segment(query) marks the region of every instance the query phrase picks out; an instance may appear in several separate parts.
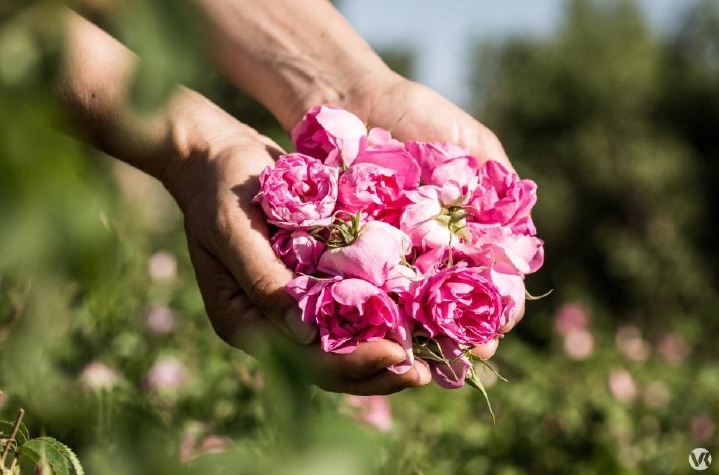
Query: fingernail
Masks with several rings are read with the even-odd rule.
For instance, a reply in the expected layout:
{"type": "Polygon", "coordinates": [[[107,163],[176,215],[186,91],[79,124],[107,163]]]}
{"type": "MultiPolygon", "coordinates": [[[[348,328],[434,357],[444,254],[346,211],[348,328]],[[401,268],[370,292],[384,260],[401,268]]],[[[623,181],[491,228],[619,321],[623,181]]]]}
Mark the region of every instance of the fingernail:
{"type": "Polygon", "coordinates": [[[312,342],[317,334],[317,330],[315,326],[310,324],[305,323],[301,320],[302,312],[299,307],[292,307],[287,312],[285,318],[285,322],[293,338],[300,344],[308,344],[312,342]]]}

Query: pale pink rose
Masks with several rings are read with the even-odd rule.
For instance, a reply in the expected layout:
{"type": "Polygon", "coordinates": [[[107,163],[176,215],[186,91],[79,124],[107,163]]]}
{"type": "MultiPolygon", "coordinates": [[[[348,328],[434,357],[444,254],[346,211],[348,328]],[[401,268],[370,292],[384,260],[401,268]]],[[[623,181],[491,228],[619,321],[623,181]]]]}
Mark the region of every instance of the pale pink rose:
{"type": "Polygon", "coordinates": [[[530,180],[520,180],[516,174],[507,170],[504,166],[495,161],[489,160],[483,165],[479,172],[479,182],[469,202],[473,206],[474,221],[483,225],[512,227],[517,224],[523,229],[529,226],[525,221],[537,200],[536,189],[536,183],[530,180]]]}
{"type": "Polygon", "coordinates": [[[415,270],[403,264],[398,264],[388,273],[387,278],[381,288],[389,294],[399,295],[400,296],[411,291],[413,283],[418,282],[421,278],[415,270]]]}
{"type": "Polygon", "coordinates": [[[409,370],[413,362],[412,346],[408,323],[400,313],[396,303],[383,291],[366,281],[352,278],[343,280],[338,277],[322,280],[312,279],[306,276],[299,276],[286,285],[289,294],[297,301],[302,312],[302,319],[305,323],[318,325],[321,345],[323,351],[344,354],[353,352],[361,342],[387,339],[399,343],[407,352],[407,361],[389,368],[399,374],[409,370]]]}
{"type": "Polygon", "coordinates": [[[618,349],[624,356],[630,360],[639,362],[644,361],[648,358],[651,350],[650,346],[646,340],[642,337],[641,330],[637,327],[633,325],[622,325],[617,331],[615,338],[615,342],[618,349]]]}
{"type": "Polygon", "coordinates": [[[297,273],[312,274],[317,270],[317,264],[320,256],[324,249],[324,245],[307,232],[299,230],[295,231],[281,229],[270,238],[270,242],[275,253],[283,262],[287,267],[297,273]]]}
{"type": "Polygon", "coordinates": [[[149,388],[156,391],[175,391],[181,388],[187,382],[187,372],[183,363],[178,359],[174,357],[160,357],[153,365],[148,372],[146,379],[146,383],[149,388]]]}
{"type": "Polygon", "coordinates": [[[282,156],[276,163],[274,168],[268,167],[260,174],[260,190],[253,201],[260,204],[270,223],[285,229],[306,229],[316,226],[331,224],[337,196],[338,169],[324,165],[317,159],[297,153],[282,156]]]}
{"type": "Polygon", "coordinates": [[[377,127],[372,127],[369,131],[366,138],[361,138],[361,144],[360,148],[363,149],[373,145],[385,145],[402,146],[402,142],[392,138],[391,133],[385,129],[377,127]]]}
{"type": "Polygon", "coordinates": [[[657,351],[662,358],[666,361],[673,364],[679,364],[690,354],[691,348],[685,339],[681,336],[675,333],[666,333],[661,336],[657,345],[657,351]]]}
{"type": "Polygon", "coordinates": [[[391,429],[393,420],[389,400],[386,396],[364,396],[348,395],[347,400],[348,404],[357,411],[353,415],[355,419],[371,426],[383,432],[387,432],[391,429]]]}
{"type": "Polygon", "coordinates": [[[611,372],[608,378],[608,384],[611,392],[617,401],[624,403],[630,402],[635,399],[638,390],[635,382],[629,371],[623,370],[615,370],[611,372]]]}
{"type": "Polygon", "coordinates": [[[461,208],[463,199],[461,190],[456,182],[448,182],[442,187],[427,185],[421,186],[414,190],[407,191],[405,195],[410,203],[405,208],[400,219],[400,228],[410,236],[413,245],[421,250],[427,250],[437,247],[455,245],[461,241],[466,221],[464,217],[464,212],[461,208]]]}
{"type": "Polygon", "coordinates": [[[387,142],[381,142],[373,144],[366,143],[353,162],[353,165],[364,163],[365,164],[373,164],[393,170],[403,178],[403,185],[404,189],[412,189],[417,187],[419,183],[421,170],[417,162],[407,151],[401,142],[395,140],[391,140],[387,142]]]}
{"type": "Polygon", "coordinates": [[[360,140],[368,134],[365,124],[353,114],[345,110],[335,107],[322,105],[311,108],[306,114],[301,122],[293,129],[291,134],[292,142],[297,152],[305,154],[321,160],[328,165],[337,167],[348,166],[352,163],[360,149],[360,140]]]}
{"type": "Polygon", "coordinates": [[[420,166],[421,170],[421,176],[420,180],[422,184],[441,186],[449,180],[457,182],[466,191],[472,191],[476,187],[478,171],[480,167],[480,163],[478,159],[469,155],[468,150],[450,143],[439,143],[417,142],[411,141],[406,144],[407,151],[413,156],[420,166]]]}
{"type": "Polygon", "coordinates": [[[594,349],[594,339],[591,333],[585,329],[572,329],[564,335],[564,348],[565,352],[570,359],[577,360],[584,360],[590,357],[594,349]]]}
{"type": "Polygon", "coordinates": [[[705,414],[704,414],[693,417],[691,421],[691,434],[693,439],[697,442],[707,442],[711,440],[716,430],[716,423],[711,417],[705,414]]]}
{"type": "Polygon", "coordinates": [[[151,332],[157,335],[165,335],[171,333],[175,328],[177,324],[177,319],[175,313],[171,308],[163,306],[155,307],[150,310],[147,316],[146,325],[151,332]]]}
{"type": "Polygon", "coordinates": [[[403,301],[405,309],[424,329],[430,337],[448,336],[461,345],[475,346],[483,344],[500,335],[500,327],[505,323],[506,305],[511,305],[509,299],[503,298],[496,286],[491,279],[489,273],[475,267],[467,267],[464,262],[431,275],[416,285],[410,297],[403,301]]]}
{"type": "Polygon", "coordinates": [[[379,221],[371,221],[362,226],[357,237],[353,243],[343,247],[329,248],[321,255],[318,265],[318,270],[326,274],[363,279],[377,286],[382,286],[391,270],[401,263],[403,259],[411,250],[411,241],[403,232],[387,223],[379,221]]]}
{"type": "Polygon", "coordinates": [[[116,386],[121,382],[121,378],[117,372],[100,362],[91,362],[82,371],[80,378],[81,383],[84,388],[92,390],[109,390],[116,386]]]}
{"type": "Polygon", "coordinates": [[[451,362],[449,365],[435,361],[428,360],[433,379],[439,386],[448,389],[456,389],[463,386],[465,377],[471,366],[471,362],[461,349],[457,343],[448,337],[438,336],[435,340],[439,346],[444,357],[451,362]]]}
{"type": "Polygon", "coordinates": [[[589,309],[583,305],[578,303],[566,303],[558,309],[554,316],[554,330],[560,335],[564,336],[573,331],[577,331],[586,330],[590,322],[590,318],[589,309]]]}
{"type": "Polygon", "coordinates": [[[353,214],[360,210],[364,218],[384,221],[399,227],[399,218],[402,210],[407,203],[403,193],[405,180],[404,176],[394,170],[379,165],[367,163],[355,163],[339,177],[337,209],[345,210],[353,214]]]}
{"type": "Polygon", "coordinates": [[[177,275],[177,260],[174,254],[169,251],[158,251],[150,257],[148,265],[148,270],[150,277],[154,280],[165,281],[174,279],[177,275]]]}
{"type": "Polygon", "coordinates": [[[537,271],[544,263],[544,241],[534,236],[513,233],[508,227],[484,227],[471,222],[466,224],[466,234],[470,242],[477,247],[492,250],[496,270],[505,273],[529,274],[537,271]]]}

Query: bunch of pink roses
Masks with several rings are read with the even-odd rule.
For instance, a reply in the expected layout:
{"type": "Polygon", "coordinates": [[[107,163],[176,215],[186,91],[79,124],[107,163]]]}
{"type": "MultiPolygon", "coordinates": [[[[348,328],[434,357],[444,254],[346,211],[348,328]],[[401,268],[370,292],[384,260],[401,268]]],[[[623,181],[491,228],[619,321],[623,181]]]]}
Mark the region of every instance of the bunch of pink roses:
{"type": "Polygon", "coordinates": [[[400,374],[410,368],[416,356],[428,360],[436,383],[447,388],[458,388],[466,382],[481,387],[472,363],[472,348],[499,338],[513,327],[523,312],[526,295],[523,276],[536,271],[543,263],[543,242],[537,236],[530,212],[536,201],[536,183],[520,178],[496,161],[481,162],[461,147],[447,143],[403,142],[393,139],[388,131],[377,128],[368,130],[363,122],[348,111],[328,106],[315,106],[291,134],[297,152],[285,155],[260,175],[260,190],[255,199],[276,229],[270,239],[277,256],[298,275],[286,288],[301,307],[303,322],[317,325],[322,348],[328,352],[351,353],[360,342],[385,338],[397,342],[406,349],[406,361],[389,369],[400,374]]]}

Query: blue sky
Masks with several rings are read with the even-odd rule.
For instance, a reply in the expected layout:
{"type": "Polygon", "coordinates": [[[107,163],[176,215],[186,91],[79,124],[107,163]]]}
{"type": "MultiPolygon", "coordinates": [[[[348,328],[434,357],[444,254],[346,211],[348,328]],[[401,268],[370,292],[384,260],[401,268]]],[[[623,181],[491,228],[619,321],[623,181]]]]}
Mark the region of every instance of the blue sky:
{"type": "MultiPolygon", "coordinates": [[[[565,0],[342,0],[339,5],[345,16],[360,34],[374,46],[380,49],[387,46],[405,48],[415,53],[417,80],[428,85],[459,104],[466,105],[469,95],[467,66],[473,39],[488,41],[498,41],[509,36],[523,34],[542,36],[550,34],[561,21],[565,0]]],[[[645,11],[649,20],[660,31],[670,29],[692,0],[640,0],[639,3],[645,11]]]]}

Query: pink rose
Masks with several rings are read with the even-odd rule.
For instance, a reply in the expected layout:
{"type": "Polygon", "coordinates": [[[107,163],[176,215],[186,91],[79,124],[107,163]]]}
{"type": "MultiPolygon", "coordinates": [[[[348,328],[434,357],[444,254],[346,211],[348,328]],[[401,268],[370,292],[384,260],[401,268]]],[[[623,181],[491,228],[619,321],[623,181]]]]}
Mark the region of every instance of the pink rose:
{"type": "Polygon", "coordinates": [[[291,134],[292,142],[297,152],[322,160],[325,164],[338,167],[350,165],[359,151],[361,139],[367,135],[367,130],[365,124],[353,114],[345,110],[330,106],[314,106],[309,110],[298,125],[293,129],[291,134]]]}
{"type": "MultiPolygon", "coordinates": [[[[524,308],[526,293],[523,276],[512,273],[501,273],[494,268],[494,259],[492,251],[486,248],[478,248],[470,244],[461,243],[451,249],[451,265],[461,264],[469,268],[475,267],[493,283],[502,298],[503,304],[503,309],[499,333],[504,333],[511,330],[524,308]]],[[[446,247],[440,247],[431,250],[419,256],[415,261],[415,265],[423,274],[428,275],[434,274],[450,266],[450,249],[446,247]]]]}
{"type": "Polygon", "coordinates": [[[317,264],[321,254],[324,249],[324,245],[307,232],[299,230],[295,231],[281,229],[273,235],[270,241],[275,254],[280,258],[287,267],[298,273],[313,274],[317,269],[317,264]]]}
{"type": "Polygon", "coordinates": [[[403,264],[398,264],[388,273],[387,278],[381,288],[387,293],[401,296],[411,291],[413,283],[419,281],[420,277],[415,270],[403,264]]]}
{"type": "Polygon", "coordinates": [[[401,209],[407,204],[403,194],[404,184],[404,177],[395,171],[385,167],[368,163],[356,163],[339,177],[338,194],[338,208],[353,213],[361,211],[365,217],[384,221],[398,226],[401,209]]]}
{"type": "Polygon", "coordinates": [[[281,156],[274,168],[266,167],[260,175],[260,190],[253,201],[260,204],[270,223],[285,229],[308,229],[315,226],[326,225],[331,223],[337,197],[338,169],[324,165],[317,159],[298,153],[281,156]]]}
{"type": "Polygon", "coordinates": [[[441,271],[428,277],[417,285],[409,299],[405,301],[405,307],[410,314],[428,333],[430,337],[448,336],[461,345],[476,346],[487,342],[498,336],[503,320],[506,302],[488,274],[480,268],[467,267],[463,263],[441,271]]]}
{"type": "Polygon", "coordinates": [[[508,227],[492,227],[488,228],[471,222],[467,226],[467,234],[470,241],[477,247],[492,250],[494,262],[494,268],[502,273],[529,274],[534,272],[542,266],[544,259],[544,241],[534,236],[513,233],[508,227]]]}
{"type": "Polygon", "coordinates": [[[392,170],[397,174],[403,178],[403,183],[404,189],[409,189],[416,188],[419,183],[421,171],[419,165],[416,161],[407,151],[402,143],[393,139],[386,141],[380,141],[388,137],[382,137],[382,134],[375,134],[380,136],[381,140],[375,137],[376,142],[363,141],[363,147],[354,160],[353,164],[374,164],[392,170]]]}
{"type": "Polygon", "coordinates": [[[363,279],[377,286],[382,286],[391,270],[401,262],[411,249],[410,238],[398,229],[386,223],[379,221],[372,221],[363,225],[357,237],[353,243],[347,246],[328,249],[321,255],[318,266],[318,270],[328,274],[363,279]]]}
{"type": "Polygon", "coordinates": [[[407,150],[418,163],[421,169],[421,184],[442,186],[446,182],[450,180],[456,181],[466,191],[473,188],[481,164],[478,159],[469,155],[468,150],[450,143],[409,142],[405,145],[407,150]]]}
{"type": "Polygon", "coordinates": [[[370,425],[383,432],[388,432],[392,426],[392,416],[391,407],[387,396],[381,396],[377,395],[371,396],[365,396],[347,395],[347,403],[356,410],[353,414],[356,420],[370,425]]]}
{"type": "Polygon", "coordinates": [[[481,224],[493,226],[513,226],[521,223],[523,229],[528,225],[523,220],[528,217],[532,208],[536,202],[537,198],[536,192],[537,188],[536,183],[530,180],[520,180],[516,174],[509,171],[498,162],[489,160],[485,163],[479,172],[479,183],[468,203],[474,208],[473,221],[481,224]]]}
{"type": "Polygon", "coordinates": [[[442,352],[443,356],[450,361],[449,365],[444,363],[428,360],[433,379],[439,386],[448,389],[456,389],[463,386],[465,377],[472,365],[469,359],[457,344],[450,338],[440,336],[435,339],[442,352]]]}
{"type": "Polygon", "coordinates": [[[436,247],[453,245],[459,242],[465,225],[465,211],[461,208],[464,197],[459,186],[456,182],[450,181],[439,187],[431,185],[425,185],[404,193],[410,203],[405,208],[400,219],[400,228],[411,237],[413,246],[423,250],[431,249],[436,247]]]}
{"type": "Polygon", "coordinates": [[[286,288],[290,295],[298,301],[302,314],[302,320],[306,323],[316,324],[319,329],[321,346],[324,351],[344,354],[353,352],[361,342],[388,339],[401,344],[407,352],[407,360],[389,369],[399,373],[408,371],[413,362],[411,340],[406,321],[402,317],[395,302],[384,292],[370,283],[360,279],[347,279],[343,280],[339,277],[323,280],[315,280],[303,275],[289,282],[286,288]]]}

